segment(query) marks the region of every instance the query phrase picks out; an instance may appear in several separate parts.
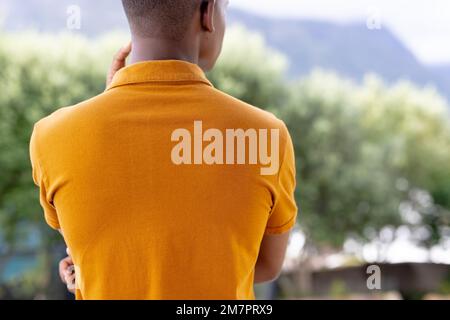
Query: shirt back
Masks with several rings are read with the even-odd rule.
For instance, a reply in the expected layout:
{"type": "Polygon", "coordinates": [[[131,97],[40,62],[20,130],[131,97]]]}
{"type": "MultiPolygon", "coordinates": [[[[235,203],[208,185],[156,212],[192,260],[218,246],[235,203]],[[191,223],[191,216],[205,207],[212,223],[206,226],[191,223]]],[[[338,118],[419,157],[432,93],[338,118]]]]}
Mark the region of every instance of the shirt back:
{"type": "MultiPolygon", "coordinates": [[[[40,187],[40,198],[48,224],[55,229],[61,229],[76,266],[78,299],[253,299],[254,269],[264,234],[284,233],[294,226],[297,210],[294,198],[295,178],[295,164],[292,143],[285,125],[269,113],[246,104],[215,89],[197,66],[182,61],[155,61],[135,64],[120,70],[105,93],[75,106],[61,109],[36,124],[30,146],[34,182],[40,187]],[[262,139],[267,132],[266,148],[277,152],[276,172],[262,175],[263,165],[252,162],[254,136],[262,139]],[[230,156],[232,139],[236,152],[244,132],[244,158],[238,154],[230,156]]],[[[259,143],[256,155],[262,156],[265,146],[259,143]]]]}

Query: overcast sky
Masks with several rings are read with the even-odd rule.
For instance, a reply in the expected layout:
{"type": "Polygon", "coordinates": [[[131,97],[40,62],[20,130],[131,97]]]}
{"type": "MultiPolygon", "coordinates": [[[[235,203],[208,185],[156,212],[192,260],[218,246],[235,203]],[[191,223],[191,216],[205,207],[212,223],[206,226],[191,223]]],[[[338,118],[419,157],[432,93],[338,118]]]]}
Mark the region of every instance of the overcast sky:
{"type": "Polygon", "coordinates": [[[382,26],[387,27],[400,37],[422,62],[433,64],[450,63],[450,0],[444,0],[230,0],[232,7],[242,8],[266,15],[281,17],[291,17],[312,18],[339,22],[343,23],[355,21],[367,21],[370,17],[375,19],[378,15],[382,26]]]}

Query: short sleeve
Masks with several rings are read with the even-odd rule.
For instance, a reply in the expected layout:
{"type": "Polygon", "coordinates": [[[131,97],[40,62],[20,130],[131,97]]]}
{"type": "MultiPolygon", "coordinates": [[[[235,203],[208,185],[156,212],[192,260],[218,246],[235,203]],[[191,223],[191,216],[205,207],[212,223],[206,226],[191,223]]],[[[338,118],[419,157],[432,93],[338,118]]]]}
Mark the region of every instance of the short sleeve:
{"type": "Polygon", "coordinates": [[[32,170],[32,174],[34,183],[39,187],[40,197],[40,203],[44,211],[45,220],[50,227],[57,230],[61,228],[58,220],[57,213],[56,209],[53,204],[50,197],[49,197],[45,181],[45,177],[43,173],[38,154],[38,147],[37,130],[36,125],[31,136],[30,147],[30,155],[32,170]]]}
{"type": "Polygon", "coordinates": [[[274,204],[267,225],[265,234],[282,234],[292,229],[296,222],[297,212],[298,211],[295,199],[296,177],[294,147],[290,136],[286,128],[287,136],[284,155],[278,175],[278,184],[274,204]]]}

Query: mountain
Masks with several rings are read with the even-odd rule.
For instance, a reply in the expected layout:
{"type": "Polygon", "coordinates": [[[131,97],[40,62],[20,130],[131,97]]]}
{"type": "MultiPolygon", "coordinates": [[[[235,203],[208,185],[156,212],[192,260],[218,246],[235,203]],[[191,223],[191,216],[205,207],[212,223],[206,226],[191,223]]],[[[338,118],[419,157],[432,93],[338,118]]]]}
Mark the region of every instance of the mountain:
{"type": "MultiPolygon", "coordinates": [[[[369,30],[364,23],[344,24],[294,19],[278,19],[261,17],[243,11],[231,10],[229,17],[230,23],[241,23],[249,29],[262,33],[270,46],[285,54],[290,60],[290,76],[299,76],[307,74],[316,67],[333,70],[345,76],[358,80],[368,73],[376,73],[389,82],[406,79],[420,85],[432,85],[450,100],[450,66],[424,66],[399,39],[389,29],[369,30]]],[[[67,18],[70,14],[71,5],[77,5],[80,10],[82,24],[79,32],[89,36],[94,36],[114,30],[127,30],[126,21],[119,0],[99,0],[95,1],[83,0],[29,0],[25,1],[3,0],[0,4],[0,20],[4,16],[3,28],[8,31],[22,30],[30,27],[45,32],[56,32],[66,29],[67,18]]]]}
{"type": "Polygon", "coordinates": [[[33,29],[44,32],[57,32],[67,30],[67,19],[75,12],[71,10],[74,6],[78,6],[81,19],[81,29],[76,31],[89,36],[95,36],[113,30],[126,30],[127,26],[125,17],[120,0],[98,0],[94,1],[86,0],[28,0],[24,1],[8,0],[0,0],[0,22],[3,18],[3,27],[8,31],[14,31],[26,29],[33,29]]]}
{"type": "Polygon", "coordinates": [[[434,77],[436,80],[436,86],[450,101],[450,64],[446,65],[441,65],[433,66],[429,67],[429,69],[432,73],[434,77]]]}
{"type": "Polygon", "coordinates": [[[426,66],[420,63],[407,47],[391,32],[387,29],[375,30],[368,29],[365,23],[343,24],[337,24],[320,21],[263,18],[239,11],[234,11],[230,17],[230,21],[241,23],[251,30],[261,32],[271,46],[284,53],[289,59],[291,63],[291,74],[296,75],[306,74],[316,67],[333,70],[343,75],[359,80],[367,73],[376,73],[389,82],[406,79],[420,85],[433,85],[443,94],[450,98],[450,66],[426,66]]]}

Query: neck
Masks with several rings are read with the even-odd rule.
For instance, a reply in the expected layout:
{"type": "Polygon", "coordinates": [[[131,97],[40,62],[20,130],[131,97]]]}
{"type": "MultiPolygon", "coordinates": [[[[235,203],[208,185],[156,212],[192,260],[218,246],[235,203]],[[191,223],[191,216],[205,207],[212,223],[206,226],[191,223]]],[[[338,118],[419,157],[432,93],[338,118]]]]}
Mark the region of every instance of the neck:
{"type": "Polygon", "coordinates": [[[165,39],[147,38],[133,39],[133,47],[130,61],[132,64],[145,61],[166,60],[179,60],[189,62],[197,65],[199,61],[199,51],[193,42],[189,43],[186,41],[177,41],[165,39]]]}

